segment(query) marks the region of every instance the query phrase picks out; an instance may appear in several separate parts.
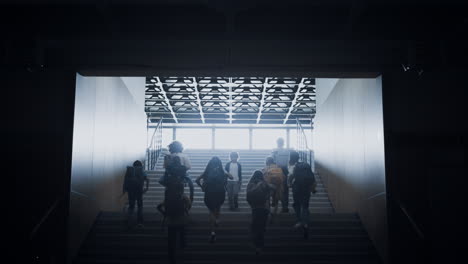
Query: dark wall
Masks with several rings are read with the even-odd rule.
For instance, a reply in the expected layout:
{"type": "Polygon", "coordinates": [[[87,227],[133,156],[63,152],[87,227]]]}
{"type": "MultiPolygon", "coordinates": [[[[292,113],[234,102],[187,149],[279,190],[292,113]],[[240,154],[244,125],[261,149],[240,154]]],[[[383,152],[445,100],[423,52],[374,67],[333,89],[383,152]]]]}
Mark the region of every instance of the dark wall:
{"type": "MultiPolygon", "coordinates": [[[[4,97],[5,113],[5,124],[2,128],[9,160],[7,168],[8,175],[12,175],[16,182],[15,202],[16,208],[14,213],[9,210],[9,215],[13,216],[18,225],[16,236],[19,240],[24,250],[32,250],[42,258],[48,256],[48,251],[54,252],[55,257],[58,262],[64,261],[66,253],[67,227],[71,162],[71,147],[73,127],[74,89],[75,75],[72,71],[53,69],[32,72],[24,70],[3,69],[2,80],[6,82],[6,86],[12,93],[4,97]],[[31,238],[36,226],[42,222],[39,227],[31,238]]],[[[29,254],[25,251],[19,258],[30,258],[29,254]]]]}
{"type": "Polygon", "coordinates": [[[465,165],[466,133],[465,78],[466,72],[454,70],[442,70],[424,73],[420,76],[414,72],[383,72],[384,125],[387,185],[387,198],[389,221],[390,250],[394,252],[394,263],[405,261],[420,262],[421,260],[434,263],[456,259],[461,252],[461,244],[458,243],[460,234],[463,230],[462,213],[464,190],[462,181],[466,172],[465,165]],[[417,228],[409,221],[408,215],[412,218],[417,228]],[[421,235],[415,229],[420,229],[421,235]]]}
{"type": "MultiPolygon", "coordinates": [[[[161,74],[228,75],[309,75],[315,77],[375,77],[382,72],[386,169],[387,181],[390,253],[394,258],[402,257],[417,245],[431,245],[416,258],[438,259],[451,247],[454,231],[462,225],[456,217],[464,188],[458,183],[464,169],[465,119],[462,113],[468,56],[466,1],[372,1],[290,1],[279,3],[268,1],[176,1],[172,5],[165,1],[122,1],[67,1],[66,5],[50,0],[43,4],[24,1],[3,1],[0,10],[2,36],[0,57],[2,78],[8,91],[4,102],[8,124],[4,127],[13,165],[27,172],[17,178],[17,209],[19,213],[23,240],[42,216],[57,195],[67,196],[69,187],[75,74],[144,76],[161,74]],[[426,235],[425,243],[415,242],[411,227],[394,200],[400,198],[426,235]],[[402,65],[411,67],[404,73],[402,65]]],[[[55,224],[47,236],[50,241],[64,241],[63,225],[55,224]]],[[[62,222],[68,213],[63,205],[57,213],[62,222]]]]}

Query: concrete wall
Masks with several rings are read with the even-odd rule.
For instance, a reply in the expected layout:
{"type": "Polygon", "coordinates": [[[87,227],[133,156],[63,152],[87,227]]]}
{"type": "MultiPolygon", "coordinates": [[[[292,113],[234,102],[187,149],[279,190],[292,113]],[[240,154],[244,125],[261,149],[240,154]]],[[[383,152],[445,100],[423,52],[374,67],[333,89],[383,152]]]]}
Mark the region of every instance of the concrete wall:
{"type": "Polygon", "coordinates": [[[118,77],[84,77],[77,74],[73,145],[70,209],[70,248],[72,257],[86,235],[94,220],[100,210],[121,210],[125,200],[120,195],[122,191],[122,182],[126,166],[132,164],[135,159],[144,160],[146,144],[146,116],[144,112],[144,78],[140,80],[125,81],[118,77]]]}
{"type": "MultiPolygon", "coordinates": [[[[387,259],[387,237],[384,150],[383,129],[382,98],[381,78],[373,79],[340,79],[334,86],[333,90],[323,89],[327,94],[317,109],[317,113],[315,121],[314,141],[316,164],[316,171],[321,175],[328,190],[330,198],[336,212],[357,212],[362,220],[365,227],[383,259],[387,259]]],[[[323,92],[318,81],[317,94],[323,92]]]]}

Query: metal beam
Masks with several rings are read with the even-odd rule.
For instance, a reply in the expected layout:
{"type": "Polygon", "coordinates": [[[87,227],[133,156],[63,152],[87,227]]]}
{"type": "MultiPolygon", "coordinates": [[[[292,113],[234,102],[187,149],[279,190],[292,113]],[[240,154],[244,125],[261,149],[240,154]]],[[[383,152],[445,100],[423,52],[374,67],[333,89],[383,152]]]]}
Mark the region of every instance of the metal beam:
{"type": "Polygon", "coordinates": [[[283,123],[284,125],[288,120],[290,115],[294,108],[294,106],[298,97],[301,93],[301,89],[305,87],[304,83],[305,79],[306,78],[302,78],[300,83],[299,84],[296,92],[294,96],[293,100],[284,120],[283,123]]]}
{"type": "Polygon", "coordinates": [[[205,123],[204,113],[203,112],[200,98],[198,90],[198,84],[196,78],[197,77],[193,77],[194,90],[195,90],[194,92],[196,96],[196,99],[202,122],[203,123],[205,123]]]}
{"type": "Polygon", "coordinates": [[[257,118],[256,123],[259,124],[259,120],[260,122],[262,112],[265,99],[266,92],[268,81],[268,77],[265,77],[265,79],[263,85],[263,90],[261,99],[260,103],[260,107],[259,109],[257,118]]]}
{"type": "Polygon", "coordinates": [[[233,86],[232,81],[232,77],[229,77],[228,87],[229,89],[229,101],[228,99],[229,105],[229,117],[228,119],[230,124],[232,124],[232,119],[233,121],[232,114],[233,116],[232,109],[233,111],[232,100],[232,88],[233,86]]]}
{"type": "Polygon", "coordinates": [[[165,99],[167,106],[171,113],[174,120],[174,122],[178,123],[178,121],[176,115],[173,110],[168,97],[167,96],[162,83],[159,77],[155,77],[157,81],[156,85],[158,85],[161,91],[161,93],[165,99]]]}

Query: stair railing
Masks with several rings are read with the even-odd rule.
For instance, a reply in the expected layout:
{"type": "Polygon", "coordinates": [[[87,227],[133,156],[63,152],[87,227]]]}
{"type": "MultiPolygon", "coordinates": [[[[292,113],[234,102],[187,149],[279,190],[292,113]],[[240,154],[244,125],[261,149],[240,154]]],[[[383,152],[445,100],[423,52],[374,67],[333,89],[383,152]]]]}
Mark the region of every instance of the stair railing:
{"type": "Polygon", "coordinates": [[[301,161],[309,163],[312,168],[313,171],[315,171],[314,160],[314,155],[313,150],[312,150],[308,147],[307,138],[305,131],[300,122],[296,117],[297,140],[297,145],[296,143],[297,149],[298,154],[299,152],[300,159],[301,161]]]}
{"type": "Polygon", "coordinates": [[[155,167],[157,163],[159,157],[162,151],[162,119],[160,119],[154,131],[150,141],[147,148],[146,155],[146,159],[145,164],[146,170],[154,170],[155,167]]]}

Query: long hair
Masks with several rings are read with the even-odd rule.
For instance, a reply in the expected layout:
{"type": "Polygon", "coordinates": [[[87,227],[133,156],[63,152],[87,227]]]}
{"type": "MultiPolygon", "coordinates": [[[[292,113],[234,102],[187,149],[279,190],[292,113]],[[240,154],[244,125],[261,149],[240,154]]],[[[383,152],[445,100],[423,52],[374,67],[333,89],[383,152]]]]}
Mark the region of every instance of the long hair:
{"type": "Polygon", "coordinates": [[[289,164],[292,165],[296,164],[299,160],[299,153],[296,151],[291,151],[290,153],[289,164]]]}
{"type": "Polygon", "coordinates": [[[253,176],[252,174],[251,181],[254,183],[258,183],[256,182],[262,181],[264,180],[262,171],[259,170],[255,170],[257,171],[254,171],[253,176]]]}
{"type": "Polygon", "coordinates": [[[206,167],[204,172],[205,176],[210,170],[219,169],[221,171],[223,171],[223,168],[221,160],[216,156],[215,156],[211,158],[206,167]]]}

